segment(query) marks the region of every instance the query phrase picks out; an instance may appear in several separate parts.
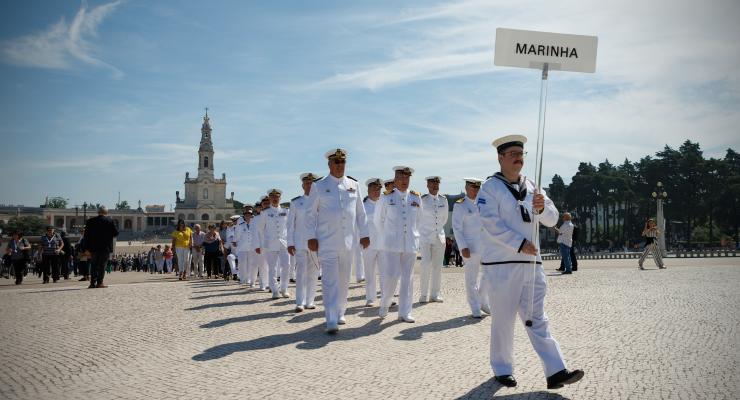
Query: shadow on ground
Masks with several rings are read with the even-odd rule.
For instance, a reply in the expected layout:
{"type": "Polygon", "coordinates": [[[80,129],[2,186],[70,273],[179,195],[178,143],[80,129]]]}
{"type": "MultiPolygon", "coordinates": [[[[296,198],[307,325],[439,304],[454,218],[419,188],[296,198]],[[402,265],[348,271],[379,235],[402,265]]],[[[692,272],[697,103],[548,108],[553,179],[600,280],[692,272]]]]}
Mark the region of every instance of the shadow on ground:
{"type": "Polygon", "coordinates": [[[456,398],[456,400],[500,399],[513,400],[567,400],[569,399],[556,393],[545,391],[538,391],[523,393],[495,396],[499,390],[508,390],[491,378],[488,380],[461,396],[456,398]]]}

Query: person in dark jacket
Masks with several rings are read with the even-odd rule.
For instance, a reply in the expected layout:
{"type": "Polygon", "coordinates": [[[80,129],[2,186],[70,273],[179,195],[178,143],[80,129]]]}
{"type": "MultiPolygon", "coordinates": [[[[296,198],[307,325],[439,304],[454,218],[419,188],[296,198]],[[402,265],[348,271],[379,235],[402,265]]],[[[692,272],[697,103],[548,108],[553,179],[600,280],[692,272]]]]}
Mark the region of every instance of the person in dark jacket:
{"type": "Polygon", "coordinates": [[[63,247],[60,253],[59,258],[60,272],[60,276],[67,280],[69,279],[70,262],[74,255],[74,250],[72,247],[71,243],[64,230],[60,230],[59,234],[61,238],[63,243],[63,247]]]}
{"type": "Polygon", "coordinates": [[[105,268],[111,252],[113,251],[113,240],[119,233],[112,219],[107,216],[109,210],[104,206],[98,207],[98,216],[91,218],[86,222],[85,231],[84,250],[90,254],[90,271],[91,275],[89,288],[103,288],[108,287],[103,284],[105,274],[105,268]]]}

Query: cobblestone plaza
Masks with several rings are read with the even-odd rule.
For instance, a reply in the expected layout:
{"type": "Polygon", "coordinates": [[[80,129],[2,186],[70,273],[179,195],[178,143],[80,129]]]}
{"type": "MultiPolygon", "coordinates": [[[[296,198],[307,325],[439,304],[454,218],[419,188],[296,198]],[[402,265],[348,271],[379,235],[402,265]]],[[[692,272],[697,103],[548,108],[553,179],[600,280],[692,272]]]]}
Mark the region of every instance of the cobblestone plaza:
{"type": "Polygon", "coordinates": [[[246,399],[269,398],[292,399],[563,399],[735,399],[740,397],[740,290],[740,258],[667,259],[668,270],[636,270],[636,260],[581,261],[577,274],[559,277],[554,261],[546,262],[549,288],[546,305],[554,337],[559,341],[570,368],[583,368],[587,373],[582,381],[557,391],[547,391],[540,362],[528,342],[523,325],[517,324],[515,346],[517,388],[507,389],[493,382],[489,362],[489,336],[491,317],[478,320],[469,317],[461,268],[443,269],[443,303],[414,304],[415,325],[396,321],[394,311],[384,320],[377,319],[377,308],[364,308],[364,285],[351,284],[347,322],[336,336],[325,335],[322,306],[296,314],[292,299],[271,300],[269,295],[231,282],[194,280],[179,283],[174,277],[131,272],[109,274],[107,289],[88,290],[84,282],[68,281],[46,285],[31,276],[20,288],[12,285],[12,280],[2,280],[0,290],[2,308],[0,364],[0,399],[246,399]]]}

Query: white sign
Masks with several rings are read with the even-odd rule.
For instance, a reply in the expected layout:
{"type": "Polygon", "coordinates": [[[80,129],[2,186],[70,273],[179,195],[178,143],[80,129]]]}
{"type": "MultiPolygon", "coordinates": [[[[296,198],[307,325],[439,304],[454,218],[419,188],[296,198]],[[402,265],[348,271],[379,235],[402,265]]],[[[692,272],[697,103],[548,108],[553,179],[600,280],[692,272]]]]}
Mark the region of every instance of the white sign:
{"type": "Polygon", "coordinates": [[[498,66],[505,66],[540,69],[547,63],[550,70],[556,70],[593,73],[596,67],[597,43],[599,39],[595,36],[589,36],[553,33],[497,28],[496,32],[494,64],[498,66]]]}

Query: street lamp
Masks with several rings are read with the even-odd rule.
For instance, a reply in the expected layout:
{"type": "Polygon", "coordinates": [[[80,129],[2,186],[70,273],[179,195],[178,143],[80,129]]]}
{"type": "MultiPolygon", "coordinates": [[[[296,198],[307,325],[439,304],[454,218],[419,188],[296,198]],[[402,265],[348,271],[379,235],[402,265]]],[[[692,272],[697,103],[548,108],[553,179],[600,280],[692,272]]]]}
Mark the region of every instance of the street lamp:
{"type": "Polygon", "coordinates": [[[661,233],[658,238],[658,245],[664,258],[667,254],[665,240],[665,222],[663,210],[663,200],[667,199],[668,195],[662,182],[658,181],[654,190],[651,194],[657,203],[657,227],[660,229],[661,233]]]}

